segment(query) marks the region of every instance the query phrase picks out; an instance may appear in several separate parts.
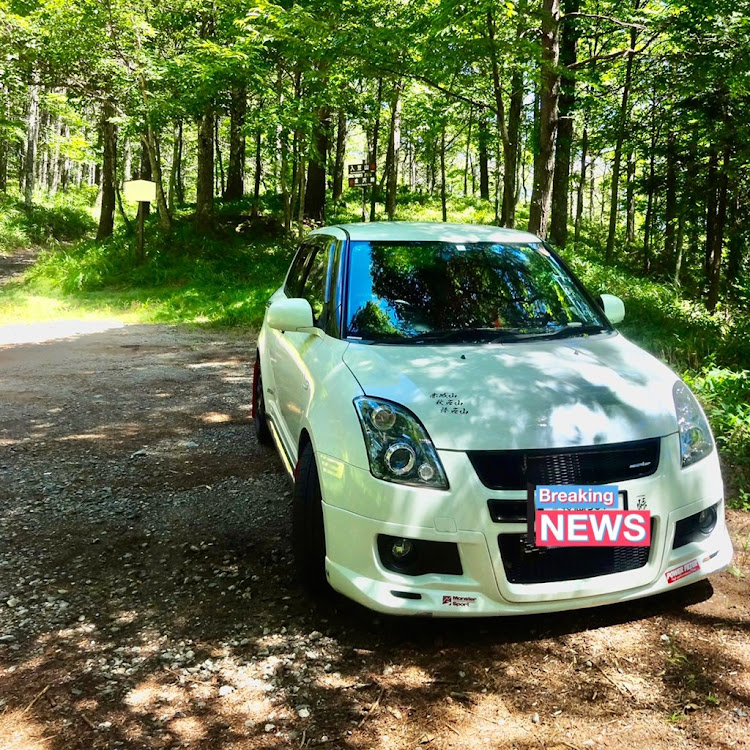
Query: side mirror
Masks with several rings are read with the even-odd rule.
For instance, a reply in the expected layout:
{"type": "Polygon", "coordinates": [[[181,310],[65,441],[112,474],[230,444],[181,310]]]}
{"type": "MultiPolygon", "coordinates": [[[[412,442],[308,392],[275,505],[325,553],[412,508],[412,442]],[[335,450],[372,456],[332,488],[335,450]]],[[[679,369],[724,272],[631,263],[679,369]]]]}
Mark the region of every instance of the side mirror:
{"type": "Polygon", "coordinates": [[[623,301],[617,296],[609,294],[600,294],[601,305],[605,315],[610,323],[614,325],[621,322],[625,316],[625,309],[623,301]]]}
{"type": "Polygon", "coordinates": [[[279,299],[271,304],[267,312],[267,323],[271,328],[283,331],[296,331],[300,329],[312,328],[314,324],[312,308],[307,300],[302,298],[294,298],[290,299],[279,299]]]}

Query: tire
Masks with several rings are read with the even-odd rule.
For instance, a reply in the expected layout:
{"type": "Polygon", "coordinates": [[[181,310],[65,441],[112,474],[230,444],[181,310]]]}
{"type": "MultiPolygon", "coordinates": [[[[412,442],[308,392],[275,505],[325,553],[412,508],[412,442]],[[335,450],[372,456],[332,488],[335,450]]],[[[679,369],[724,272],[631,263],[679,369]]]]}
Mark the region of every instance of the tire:
{"type": "Polygon", "coordinates": [[[292,543],[297,577],[309,592],[319,594],[325,592],[328,588],[325,570],[325,560],[326,550],[321,493],[317,467],[312,446],[309,442],[303,449],[298,462],[293,494],[292,543]]]}
{"type": "Polygon", "coordinates": [[[265,405],[259,356],[257,357],[254,368],[253,387],[253,419],[256,438],[259,444],[264,445],[271,445],[273,441],[268,423],[268,419],[265,410],[265,405]]]}

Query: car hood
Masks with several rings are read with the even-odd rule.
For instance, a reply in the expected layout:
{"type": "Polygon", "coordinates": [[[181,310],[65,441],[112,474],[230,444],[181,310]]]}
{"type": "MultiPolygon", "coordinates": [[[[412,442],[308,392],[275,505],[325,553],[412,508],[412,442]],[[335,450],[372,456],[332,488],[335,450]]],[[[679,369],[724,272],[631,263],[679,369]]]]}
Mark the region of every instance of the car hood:
{"type": "Polygon", "coordinates": [[[570,447],[629,441],[667,435],[677,430],[672,391],[676,376],[660,362],[618,334],[604,334],[591,337],[503,344],[422,346],[350,344],[343,359],[367,395],[384,398],[410,408],[421,420],[437,448],[448,450],[489,450],[570,447]]]}

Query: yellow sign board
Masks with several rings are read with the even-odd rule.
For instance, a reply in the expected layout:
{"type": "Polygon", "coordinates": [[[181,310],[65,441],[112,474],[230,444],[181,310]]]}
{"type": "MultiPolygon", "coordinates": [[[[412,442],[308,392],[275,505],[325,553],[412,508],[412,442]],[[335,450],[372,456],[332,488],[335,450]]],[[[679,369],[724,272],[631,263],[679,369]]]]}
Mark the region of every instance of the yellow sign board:
{"type": "Polygon", "coordinates": [[[126,181],[123,186],[123,191],[126,199],[130,201],[151,202],[155,200],[156,196],[156,182],[145,180],[139,180],[126,181]]]}

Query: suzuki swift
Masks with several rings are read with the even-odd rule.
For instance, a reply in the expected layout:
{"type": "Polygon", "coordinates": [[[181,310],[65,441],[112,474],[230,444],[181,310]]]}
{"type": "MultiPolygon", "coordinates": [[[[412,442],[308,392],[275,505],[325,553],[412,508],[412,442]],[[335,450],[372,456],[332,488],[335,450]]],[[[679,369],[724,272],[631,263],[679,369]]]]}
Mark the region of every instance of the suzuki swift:
{"type": "Polygon", "coordinates": [[[259,442],[274,443],[294,483],[292,539],[298,573],[311,588],[328,586],[372,609],[386,613],[445,616],[481,616],[557,611],[635,599],[692,583],[729,566],[733,552],[725,524],[722,481],[715,444],[702,409],[688,387],[663,364],[624,338],[612,327],[624,318],[623,301],[609,294],[593,298],[550,247],[532,234],[486,226],[416,223],[372,223],[326,227],[312,232],[299,248],[282,287],[271,297],[259,336],[253,388],[253,415],[259,442]],[[539,510],[538,499],[555,500],[557,511],[539,510]]]}

